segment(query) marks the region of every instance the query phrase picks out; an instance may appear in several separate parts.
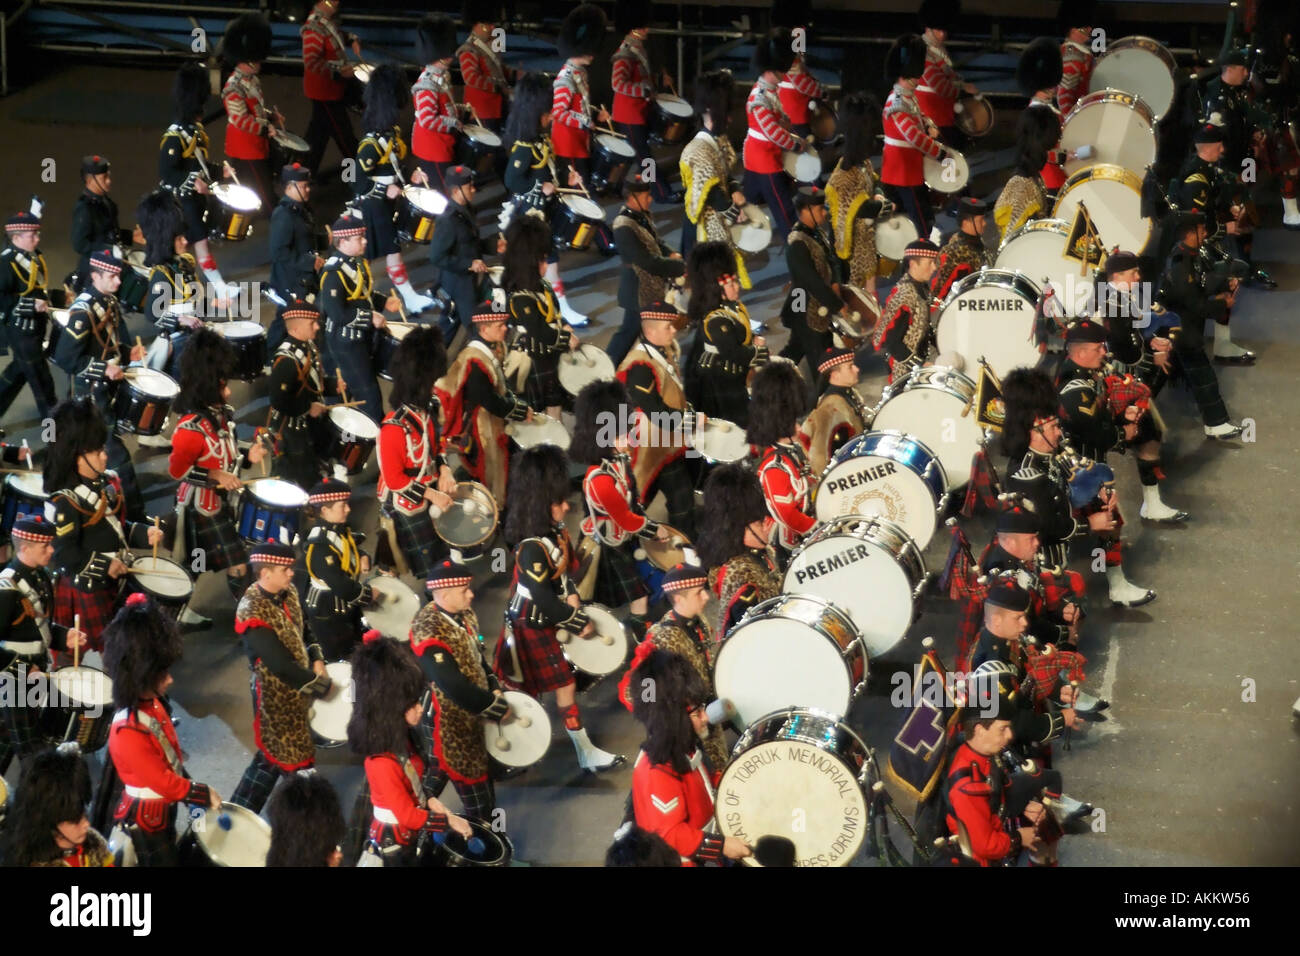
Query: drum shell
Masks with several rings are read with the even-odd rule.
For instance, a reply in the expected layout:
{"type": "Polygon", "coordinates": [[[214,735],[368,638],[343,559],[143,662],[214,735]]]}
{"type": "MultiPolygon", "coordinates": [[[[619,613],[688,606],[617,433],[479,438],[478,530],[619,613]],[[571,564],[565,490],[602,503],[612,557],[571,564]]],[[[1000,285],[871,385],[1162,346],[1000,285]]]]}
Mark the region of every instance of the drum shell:
{"type": "Polygon", "coordinates": [[[453,831],[447,831],[443,841],[429,840],[423,865],[439,867],[509,867],[513,854],[513,847],[505,833],[496,832],[479,821],[470,818],[469,823],[475,837],[483,841],[485,848],[483,858],[475,859],[468,851],[465,841],[453,831]]]}
{"type": "Polygon", "coordinates": [[[598,226],[604,222],[603,213],[599,219],[594,218],[594,210],[590,213],[580,210],[576,202],[568,201],[572,197],[561,197],[561,201],[556,204],[552,218],[552,228],[553,240],[558,247],[577,251],[588,248],[594,240],[598,226]]]}
{"type": "Polygon", "coordinates": [[[331,437],[331,443],[326,458],[337,461],[345,466],[349,475],[359,474],[365,467],[377,443],[378,425],[356,409],[331,409],[327,419],[331,437]],[[364,422],[369,424],[370,428],[365,435],[349,429],[364,422]],[[338,414],[352,412],[352,416],[338,414]]]}
{"type": "Polygon", "coordinates": [[[690,108],[688,103],[679,97],[672,97],[665,94],[651,98],[649,122],[649,136],[652,141],[662,145],[675,145],[684,141],[694,126],[695,117],[693,108],[689,113],[672,112],[663,104],[667,101],[683,104],[690,108]]]}
{"type": "Polygon", "coordinates": [[[3,499],[0,503],[0,540],[9,541],[14,523],[21,517],[44,516],[45,506],[48,496],[44,494],[41,472],[37,471],[30,475],[12,474],[6,476],[3,483],[3,499]],[[42,489],[38,497],[34,487],[22,487],[26,483],[30,483],[42,489]]]}
{"type": "Polygon", "coordinates": [[[114,711],[111,693],[111,682],[102,670],[82,664],[76,667],[62,667],[50,672],[47,683],[48,695],[45,706],[40,716],[39,731],[52,745],[73,739],[80,745],[83,753],[93,753],[107,744],[114,711]],[[68,675],[76,687],[87,691],[92,684],[107,690],[107,699],[94,704],[76,700],[58,690],[60,673],[78,671],[77,675],[68,675]]]}
{"type": "Polygon", "coordinates": [[[403,339],[411,330],[412,326],[395,326],[387,323],[375,338],[374,350],[372,363],[378,377],[387,381],[393,381],[389,369],[394,356],[403,339]]]}
{"type": "Polygon", "coordinates": [[[275,479],[255,479],[244,486],[240,507],[239,532],[244,541],[254,544],[266,542],[281,542],[281,530],[287,531],[290,541],[296,538],[301,518],[301,508],[306,502],[306,493],[295,485],[275,479]],[[281,484],[295,489],[301,497],[295,504],[275,501],[259,495],[258,487],[266,482],[278,482],[277,489],[281,484]]]}
{"type": "Polygon", "coordinates": [[[496,156],[501,147],[501,140],[484,127],[473,125],[466,125],[457,141],[457,152],[460,163],[473,169],[477,178],[492,176],[496,170],[496,156]],[[497,140],[496,146],[484,134],[497,140]]]}
{"type": "MultiPolygon", "coordinates": [[[[140,383],[128,377],[120,380],[114,401],[114,412],[121,430],[128,433],[144,436],[156,436],[162,431],[177,393],[162,395],[149,392],[140,383]]],[[[160,376],[175,387],[175,382],[163,373],[155,371],[150,377],[160,376]]]]}
{"type": "Polygon", "coordinates": [[[950,494],[969,482],[970,462],[977,450],[982,430],[978,423],[973,405],[977,384],[962,372],[941,366],[924,366],[887,391],[872,423],[874,429],[883,431],[896,430],[910,435],[934,449],[944,469],[950,494]],[[909,419],[905,410],[917,402],[919,396],[925,410],[909,419]],[[955,436],[947,431],[950,424],[955,425],[955,436]],[[935,402],[943,402],[943,408],[935,408],[935,402]]]}
{"type": "Polygon", "coordinates": [[[142,312],[149,293],[150,284],[148,271],[134,265],[126,263],[120,273],[121,281],[116,297],[124,310],[138,313],[142,312]]]}
{"type": "Polygon", "coordinates": [[[808,125],[816,143],[820,146],[831,144],[836,138],[838,134],[838,119],[836,111],[830,104],[820,100],[810,100],[808,106],[808,125]]]}
{"type": "Polygon", "coordinates": [[[430,244],[435,228],[436,216],[414,204],[404,191],[399,207],[398,218],[398,231],[411,242],[423,245],[430,244]]]}
{"type": "Polygon", "coordinates": [[[947,501],[948,483],[944,466],[931,448],[914,436],[897,431],[873,430],[852,439],[836,451],[819,481],[814,501],[817,518],[823,522],[846,515],[883,516],[905,529],[921,549],[927,546],[938,525],[937,515],[947,501]],[[883,463],[868,467],[863,461],[860,468],[854,462],[871,457],[883,463]],[[851,482],[840,494],[832,492],[835,482],[851,482]],[[883,500],[883,513],[863,500],[870,501],[883,500]],[[916,490],[923,486],[929,494],[924,499],[916,490]]]}
{"type": "Polygon", "coordinates": [[[256,206],[250,209],[240,208],[224,199],[228,188],[223,185],[213,186],[212,195],[213,201],[208,204],[208,221],[209,235],[213,238],[224,239],[228,241],[242,241],[251,235],[253,220],[259,213],[261,205],[260,199],[256,206]]]}
{"type": "Polygon", "coordinates": [[[625,140],[608,133],[602,133],[592,137],[590,164],[592,185],[599,193],[621,183],[628,169],[635,160],[635,154],[625,140]]]}
{"type": "Polygon", "coordinates": [[[230,377],[242,381],[251,381],[261,376],[266,363],[266,334],[264,329],[252,322],[218,323],[214,327],[235,350],[236,362],[230,377]],[[256,328],[256,334],[233,334],[237,332],[250,333],[256,328]]]}

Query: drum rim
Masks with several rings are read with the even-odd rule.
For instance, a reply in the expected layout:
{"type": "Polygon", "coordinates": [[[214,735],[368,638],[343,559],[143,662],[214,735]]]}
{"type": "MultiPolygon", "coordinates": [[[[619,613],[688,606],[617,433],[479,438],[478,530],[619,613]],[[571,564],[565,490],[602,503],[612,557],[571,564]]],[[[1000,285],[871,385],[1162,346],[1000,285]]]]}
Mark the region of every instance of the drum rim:
{"type": "Polygon", "coordinates": [[[1131,108],[1144,119],[1154,138],[1157,117],[1153,109],[1140,94],[1134,93],[1108,86],[1100,90],[1094,90],[1077,101],[1062,121],[1062,137],[1070,120],[1083,110],[1099,103],[1118,103],[1131,108]]]}
{"type": "Polygon", "coordinates": [[[366,423],[374,430],[374,435],[364,434],[345,426],[346,431],[360,441],[377,441],[380,426],[372,419],[356,408],[339,405],[329,407],[328,416],[331,421],[343,426],[343,422],[337,422],[337,419],[357,418],[366,423]]]}
{"type": "Polygon", "coordinates": [[[582,215],[583,220],[596,219],[604,222],[604,209],[593,198],[586,196],[563,195],[559,198],[564,207],[582,215]],[[584,203],[589,205],[598,215],[583,214],[581,207],[584,203]]]}
{"type": "Polygon", "coordinates": [[[18,491],[26,493],[28,497],[37,500],[48,501],[48,495],[44,490],[44,478],[42,472],[38,471],[14,473],[5,475],[4,484],[5,489],[12,488],[18,491]],[[35,481],[40,489],[39,497],[34,496],[31,490],[23,487],[23,482],[35,481]]]}
{"type": "Polygon", "coordinates": [[[144,367],[136,370],[132,377],[124,381],[129,390],[154,398],[173,400],[180,394],[180,387],[176,380],[161,370],[148,367],[144,367]],[[158,384],[169,383],[174,390],[168,394],[150,390],[145,387],[145,382],[154,381],[158,384]]]}
{"type": "MultiPolygon", "coordinates": [[[[874,530],[872,526],[879,526],[901,540],[902,546],[896,551],[891,548],[891,555],[895,560],[907,558],[909,554],[914,560],[915,569],[919,572],[918,581],[925,576],[927,572],[923,553],[906,530],[890,519],[882,516],[850,515],[842,515],[822,523],[820,527],[814,529],[812,536],[803,541],[791,556],[791,562],[805,548],[830,536],[833,532],[837,534],[842,533],[837,529],[849,523],[867,523],[868,531],[874,530]]],[[[807,592],[794,592],[803,595],[807,592]]]]}
{"type": "Polygon", "coordinates": [[[635,156],[635,149],[623,138],[612,133],[602,132],[594,137],[599,147],[604,147],[607,151],[620,157],[635,156]]]}
{"type": "Polygon", "coordinates": [[[266,337],[265,329],[258,323],[246,320],[231,320],[223,322],[214,323],[214,328],[225,338],[232,341],[246,339],[253,340],[266,337]],[[256,330],[256,334],[234,334],[238,332],[247,332],[251,329],[256,330]]]}
{"type": "MultiPolygon", "coordinates": [[[[489,744],[489,754],[498,761],[510,767],[528,767],[535,766],[549,750],[551,734],[554,728],[546,709],[535,697],[521,690],[505,689],[502,695],[511,706],[512,710],[520,711],[520,700],[529,702],[528,709],[536,722],[538,716],[544,720],[547,732],[540,756],[529,762],[509,762],[502,759],[500,755],[494,752],[489,744]]],[[[498,721],[484,721],[483,726],[485,738],[491,737],[494,727],[501,727],[498,721]]],[[[533,735],[542,740],[542,734],[538,733],[533,735]]],[[[508,731],[509,724],[503,730],[508,731]]]]}
{"type": "Polygon", "coordinates": [[[169,593],[158,588],[148,588],[149,592],[154,595],[161,594],[164,598],[192,597],[194,589],[194,582],[183,565],[169,558],[161,556],[144,555],[135,558],[132,565],[134,569],[143,570],[143,574],[136,576],[136,585],[143,586],[142,578],[156,577],[165,580],[171,580],[171,574],[158,573],[162,571],[171,572],[179,571],[185,574],[188,580],[188,590],[182,593],[169,593]],[[152,564],[152,570],[143,569],[139,566],[144,563],[152,564]]]}
{"type": "MultiPolygon", "coordinates": [[[[60,689],[58,699],[66,706],[78,705],[87,706],[101,706],[106,705],[100,719],[106,717],[111,719],[113,698],[112,693],[113,684],[110,676],[101,668],[82,662],[76,665],[70,664],[55,668],[48,672],[48,678],[52,698],[60,681],[59,674],[69,671],[78,671],[98,675],[93,681],[95,685],[105,688],[108,692],[105,701],[87,701],[75,699],[60,689]]],[[[71,683],[83,683],[74,678],[71,683]]]]}
{"type": "MultiPolygon", "coordinates": [[[[500,848],[501,852],[497,858],[489,862],[462,854],[449,846],[446,839],[436,845],[437,849],[446,855],[462,862],[455,865],[462,865],[474,867],[497,867],[506,865],[513,857],[513,846],[504,835],[495,832],[488,826],[480,821],[466,818],[475,835],[482,839],[486,836],[500,848]]],[[[449,830],[447,835],[448,839],[460,837],[449,830]]]]}
{"type": "MultiPolygon", "coordinates": [[[[222,830],[215,818],[223,813],[256,825],[252,829],[265,833],[269,839],[271,831],[270,825],[258,815],[241,806],[223,801],[219,810],[205,809],[204,817],[213,815],[214,829],[222,830]]],[[[206,823],[202,831],[191,827],[189,833],[193,834],[196,842],[202,846],[204,852],[216,866],[235,868],[234,864],[226,862],[217,855],[204,839],[208,829],[206,823]]],[[[232,826],[229,832],[233,832],[234,823],[232,818],[232,826]]]]}
{"type": "Polygon", "coordinates": [[[250,494],[253,499],[262,504],[280,508],[301,508],[307,504],[308,493],[295,484],[280,478],[272,477],[255,478],[245,483],[244,488],[250,494]],[[278,483],[267,487],[278,487],[282,485],[296,490],[302,497],[302,501],[296,504],[271,500],[259,494],[259,489],[263,484],[271,482],[278,483]]]}
{"type": "MultiPolygon", "coordinates": [[[[390,597],[396,592],[399,601],[414,599],[416,610],[406,628],[407,633],[396,637],[385,634],[388,639],[407,642],[411,623],[423,607],[419,593],[395,575],[386,575],[375,573],[365,580],[366,585],[383,592],[390,597]],[[389,583],[376,588],[376,582],[387,582],[389,583]],[[399,589],[395,592],[388,590],[390,585],[399,589]]],[[[382,613],[386,611],[391,602],[385,601],[384,606],[364,609],[361,616],[367,627],[383,632],[383,628],[375,626],[373,614],[377,611],[382,613]]]]}
{"type": "MultiPolygon", "coordinates": [[[[309,728],[315,744],[322,749],[333,749],[345,745],[347,742],[346,725],[341,739],[326,734],[317,730],[313,723],[316,712],[316,705],[320,701],[313,701],[308,716],[309,728]]],[[[333,673],[329,673],[329,669],[337,665],[348,667],[347,679],[350,684],[352,679],[352,666],[350,661],[339,660],[326,662],[325,667],[335,686],[340,686],[340,693],[344,692],[345,688],[339,684],[339,678],[333,673]]]]}
{"type": "Polygon", "coordinates": [[[1019,270],[1008,270],[985,267],[959,279],[939,306],[938,313],[940,323],[944,310],[962,294],[984,284],[997,285],[1012,291],[1025,291],[1014,289],[1015,285],[1022,283],[1030,287],[1034,294],[1026,296],[1036,308],[1039,292],[1035,283],[1019,270]]]}
{"type": "Polygon", "coordinates": [[[453,507],[457,500],[464,500],[458,497],[458,492],[463,486],[478,493],[473,496],[477,499],[485,499],[492,507],[492,521],[490,527],[484,536],[476,540],[467,542],[458,542],[449,540],[443,535],[440,527],[441,517],[434,523],[435,531],[442,540],[452,547],[460,549],[471,548],[478,546],[491,539],[497,533],[500,517],[500,509],[498,504],[488,488],[477,481],[469,480],[457,483],[457,491],[452,493],[453,507]]]}
{"type": "Polygon", "coordinates": [[[237,212],[249,213],[259,211],[262,204],[260,198],[254,190],[242,184],[217,183],[211,187],[211,191],[221,204],[237,212]],[[246,196],[251,197],[257,203],[252,206],[242,206],[230,201],[237,196],[246,196]]]}
{"type": "MultiPolygon", "coordinates": [[[[874,436],[884,436],[897,439],[904,439],[913,443],[930,456],[932,461],[939,463],[939,476],[943,479],[945,495],[949,485],[946,472],[941,463],[938,455],[920,436],[898,429],[873,428],[855,437],[850,443],[846,443],[836,454],[850,444],[864,442],[874,436]]],[[[909,470],[916,471],[910,465],[909,470]]]]}

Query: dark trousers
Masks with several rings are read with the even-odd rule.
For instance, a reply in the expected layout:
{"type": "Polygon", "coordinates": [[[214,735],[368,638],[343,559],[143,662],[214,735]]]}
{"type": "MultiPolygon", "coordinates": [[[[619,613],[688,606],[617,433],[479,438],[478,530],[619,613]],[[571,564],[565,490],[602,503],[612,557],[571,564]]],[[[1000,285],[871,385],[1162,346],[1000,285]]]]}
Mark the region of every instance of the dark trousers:
{"type": "Polygon", "coordinates": [[[240,183],[256,192],[261,200],[261,207],[255,218],[269,218],[276,201],[276,197],[270,159],[253,160],[229,158],[226,160],[234,170],[240,183]]]}
{"type": "Polygon", "coordinates": [[[272,475],[295,484],[306,491],[320,481],[325,470],[323,466],[330,442],[330,432],[323,415],[316,419],[308,419],[308,427],[301,429],[290,429],[286,427],[281,436],[281,454],[276,457],[272,466],[272,475]]]}
{"type": "Polygon", "coordinates": [[[606,351],[616,369],[634,344],[640,332],[641,322],[639,310],[624,309],[622,322],[619,328],[612,337],[606,351]]]}
{"type": "MultiPolygon", "coordinates": [[[[30,705],[30,696],[27,706],[18,706],[16,698],[11,706],[0,706],[0,776],[6,771],[12,759],[25,760],[45,748],[46,743],[38,728],[39,708],[30,705]]],[[[35,676],[36,668],[16,664],[6,671],[0,671],[0,682],[13,682],[5,692],[17,698],[19,681],[28,681],[35,676]]],[[[30,681],[27,685],[28,692],[34,694],[38,684],[30,681]]]]}
{"type": "Polygon", "coordinates": [[[649,143],[649,127],[645,124],[634,124],[615,122],[614,128],[627,137],[628,142],[636,152],[634,168],[628,170],[628,175],[639,173],[644,175],[649,168],[654,174],[652,193],[654,200],[658,202],[669,202],[671,163],[660,164],[654,160],[649,143]],[[646,159],[651,159],[651,164],[644,163],[646,159]]]}
{"type": "Polygon", "coordinates": [[[696,535],[694,484],[685,458],[667,464],[659,473],[652,486],[647,501],[652,500],[656,493],[662,492],[666,500],[669,524],[693,541],[696,535]]]}
{"type": "MultiPolygon", "coordinates": [[[[472,316],[478,304],[478,291],[476,277],[472,274],[457,275],[443,269],[440,284],[454,302],[458,320],[461,326],[465,328],[468,334],[472,333],[472,316]]],[[[456,328],[450,321],[444,321],[443,326],[444,337],[449,345],[456,328]]]]}
{"type": "Polygon", "coordinates": [[[794,220],[791,177],[785,171],[765,174],[747,170],[744,174],[743,191],[748,202],[765,201],[773,221],[773,227],[778,237],[787,237],[792,228],[794,220]]]}
{"type": "Polygon", "coordinates": [[[818,332],[809,327],[805,314],[796,314],[787,323],[791,333],[789,341],[779,354],[797,364],[806,357],[813,379],[817,378],[817,366],[824,352],[833,345],[833,337],[830,331],[818,332]]]}
{"type": "Polygon", "coordinates": [[[5,326],[4,337],[12,353],[13,357],[0,379],[0,416],[7,412],[26,384],[30,385],[41,419],[46,418],[57,401],[55,388],[40,336],[23,332],[11,326],[5,326]]]}
{"type": "Polygon", "coordinates": [[[454,161],[442,162],[417,158],[416,163],[418,167],[426,173],[431,188],[436,189],[444,195],[450,195],[445,180],[446,171],[456,164],[454,161]]]}
{"type": "Polygon", "coordinates": [[[421,717],[420,737],[426,750],[426,770],[422,785],[427,796],[440,797],[449,782],[453,785],[462,803],[465,816],[490,826],[493,822],[493,814],[496,808],[494,785],[490,776],[485,780],[470,784],[452,779],[440,765],[434,751],[433,728],[433,707],[431,703],[425,707],[421,717]]]}
{"type": "Polygon", "coordinates": [[[883,194],[911,219],[916,227],[920,238],[928,239],[934,223],[934,215],[929,196],[929,187],[923,184],[918,186],[900,186],[884,183],[881,187],[883,194]]]}
{"type": "Polygon", "coordinates": [[[333,138],[343,159],[355,158],[358,146],[358,142],[344,100],[326,101],[312,99],[312,117],[304,137],[311,148],[306,163],[314,178],[318,170],[329,141],[333,138]]]}
{"type": "Polygon", "coordinates": [[[345,383],[347,396],[350,401],[361,401],[360,410],[378,424],[383,420],[384,414],[382,399],[373,365],[372,352],[372,339],[349,340],[336,335],[328,337],[330,359],[342,373],[345,383]]]}
{"type": "Polygon", "coordinates": [[[683,215],[683,224],[681,241],[679,246],[680,252],[684,260],[689,260],[690,254],[697,241],[697,236],[698,224],[691,222],[689,218],[683,215]]]}
{"type": "Polygon", "coordinates": [[[230,801],[255,813],[260,813],[281,777],[288,775],[288,771],[283,770],[271,762],[260,750],[256,750],[252,760],[248,766],[230,801]]]}
{"type": "MultiPolygon", "coordinates": [[[[1202,348],[1174,348],[1174,356],[1191,391],[1202,417],[1204,426],[1216,426],[1228,421],[1229,417],[1219,386],[1214,368],[1209,358],[1202,348]]],[[[1153,394],[1158,394],[1167,380],[1167,374],[1153,366],[1149,375],[1144,377],[1152,389],[1153,394]]]]}

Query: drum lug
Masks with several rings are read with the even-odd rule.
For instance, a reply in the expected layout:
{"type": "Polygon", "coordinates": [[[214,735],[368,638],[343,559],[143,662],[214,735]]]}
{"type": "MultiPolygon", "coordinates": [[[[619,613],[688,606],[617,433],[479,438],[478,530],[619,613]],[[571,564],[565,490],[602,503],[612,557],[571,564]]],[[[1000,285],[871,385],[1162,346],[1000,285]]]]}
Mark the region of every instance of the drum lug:
{"type": "Polygon", "coordinates": [[[913,601],[919,601],[930,583],[931,578],[931,574],[927,572],[921,579],[913,591],[913,601]]]}

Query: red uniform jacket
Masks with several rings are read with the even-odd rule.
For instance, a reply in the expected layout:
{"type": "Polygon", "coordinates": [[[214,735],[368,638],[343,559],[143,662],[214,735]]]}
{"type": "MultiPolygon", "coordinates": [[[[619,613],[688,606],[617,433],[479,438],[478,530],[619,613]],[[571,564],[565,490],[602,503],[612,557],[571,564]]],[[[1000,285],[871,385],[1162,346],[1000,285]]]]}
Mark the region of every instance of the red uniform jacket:
{"type": "Polygon", "coordinates": [[[635,820],[638,826],[659,836],[681,855],[683,865],[721,861],[722,857],[723,837],[704,834],[703,829],[714,817],[714,791],[721,773],[711,776],[698,748],[691,757],[692,771],[680,776],[669,764],[652,764],[644,751],[640,752],[634,766],[632,790],[635,820]]]}
{"type": "Polygon", "coordinates": [[[796,547],[804,534],[818,523],[811,513],[811,497],[813,482],[808,463],[801,446],[781,444],[767,449],[757,469],[768,510],[778,524],[781,543],[787,550],[796,547]]]}
{"type": "Polygon", "coordinates": [[[427,503],[423,497],[424,488],[435,486],[442,462],[442,440],[436,419],[429,413],[404,406],[387,414],[381,425],[377,446],[380,469],[377,485],[377,494],[382,503],[392,491],[392,505],[398,510],[408,514],[418,513],[426,509],[427,503]]]}
{"type": "Polygon", "coordinates": [[[233,424],[224,413],[212,412],[208,414],[187,414],[181,418],[174,432],[168,464],[168,472],[172,478],[181,482],[177,492],[177,503],[189,506],[206,515],[212,515],[221,510],[225,495],[210,484],[207,469],[215,469],[237,474],[241,461],[234,435],[233,424]]]}
{"type": "Polygon", "coordinates": [[[115,820],[137,823],[146,832],[158,832],[170,825],[169,810],[172,805],[182,801],[206,807],[209,798],[207,785],[194,783],[183,775],[183,754],[171,719],[162,703],[156,699],[141,700],[136,710],[119,710],[113,719],[108,745],[113,764],[124,785],[122,796],[115,813],[115,820]]]}
{"type": "Polygon", "coordinates": [[[995,793],[990,783],[991,758],[978,754],[964,742],[952,756],[947,786],[950,811],[946,818],[949,832],[958,834],[957,821],[961,822],[969,839],[970,851],[982,866],[995,865],[1012,852],[1019,849],[1019,837],[1013,837],[1004,829],[998,810],[1001,804],[1001,795],[995,793]],[[953,776],[969,769],[971,774],[954,782],[953,776]]]}
{"type": "Polygon", "coordinates": [[[651,99],[655,92],[653,77],[642,40],[629,33],[613,56],[611,86],[614,94],[612,118],[614,122],[638,125],[647,124],[651,99]]]}
{"type": "Polygon", "coordinates": [[[418,786],[424,775],[424,761],[412,751],[409,755],[409,769],[414,775],[414,781],[408,774],[407,769],[396,755],[389,753],[367,756],[364,764],[374,815],[370,836],[379,843],[387,831],[401,846],[409,845],[416,833],[425,828],[435,833],[448,830],[447,815],[430,811],[422,802],[417,802],[417,796],[423,796],[422,787],[418,786]]]}
{"type": "Polygon", "coordinates": [[[945,49],[927,46],[927,56],[922,77],[916,89],[916,100],[922,112],[939,128],[955,125],[954,105],[961,92],[961,81],[945,49]]]}
{"type": "Polygon", "coordinates": [[[1088,47],[1068,40],[1061,44],[1063,67],[1062,78],[1057,89],[1057,104],[1062,116],[1066,116],[1076,103],[1090,92],[1090,81],[1096,58],[1088,47]]]}
{"type": "Polygon", "coordinates": [[[481,120],[501,119],[503,110],[503,96],[500,90],[505,83],[505,76],[496,53],[480,38],[471,33],[467,42],[458,49],[458,60],[464,83],[463,97],[472,107],[481,120]]]}
{"type": "Polygon", "coordinates": [[[231,158],[250,160],[266,159],[269,154],[269,124],[265,118],[269,115],[263,99],[260,83],[256,75],[243,73],[237,67],[227,80],[223,88],[222,97],[228,121],[225,140],[225,155],[231,158]]]}
{"type": "Polygon", "coordinates": [[[743,164],[745,169],[763,174],[769,174],[784,171],[784,151],[794,149],[798,138],[792,129],[782,106],[777,85],[769,85],[761,75],[747,97],[746,108],[748,131],[743,147],[743,164]]]}
{"type": "Polygon", "coordinates": [[[461,127],[452,95],[448,70],[440,64],[430,64],[421,74],[412,90],[415,114],[412,135],[412,151],[417,158],[440,163],[452,162],[455,158],[457,134],[461,127]]]}
{"type": "Polygon", "coordinates": [[[589,156],[590,101],[585,68],[568,60],[553,83],[552,118],[552,144],[556,156],[568,158],[585,158],[589,156]]]}
{"type": "Polygon", "coordinates": [[[897,82],[886,102],[882,116],[884,140],[881,181],[895,186],[918,186],[924,183],[924,157],[939,158],[942,154],[941,144],[929,135],[924,119],[914,93],[897,82]]]}
{"type": "Polygon", "coordinates": [[[637,497],[629,480],[630,462],[627,456],[619,456],[590,467],[584,477],[583,490],[589,513],[582,523],[582,530],[585,535],[594,536],[604,543],[616,547],[622,544],[633,535],[653,537],[659,526],[646,516],[635,503],[637,497]]]}
{"type": "Polygon", "coordinates": [[[321,101],[337,101],[343,98],[345,91],[345,80],[338,72],[347,63],[343,39],[334,23],[312,12],[300,30],[303,47],[304,73],[303,87],[306,98],[321,101]]]}
{"type": "Polygon", "coordinates": [[[779,95],[782,107],[791,124],[796,126],[807,124],[809,120],[809,100],[824,98],[824,90],[811,74],[805,71],[801,58],[796,61],[795,68],[785,74],[779,86],[779,95]]]}

